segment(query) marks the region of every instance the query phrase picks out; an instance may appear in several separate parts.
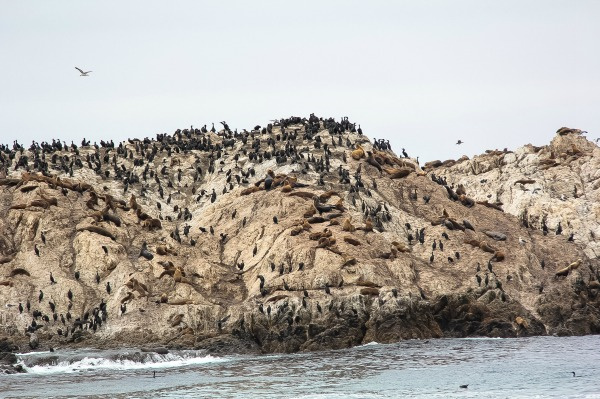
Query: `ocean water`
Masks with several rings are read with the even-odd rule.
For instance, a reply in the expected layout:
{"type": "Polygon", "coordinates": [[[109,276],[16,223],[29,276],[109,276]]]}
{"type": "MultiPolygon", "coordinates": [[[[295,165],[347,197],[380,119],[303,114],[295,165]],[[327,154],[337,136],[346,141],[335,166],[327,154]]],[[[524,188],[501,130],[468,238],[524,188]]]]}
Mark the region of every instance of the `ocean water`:
{"type": "Polygon", "coordinates": [[[350,349],[286,355],[238,356],[213,357],[198,351],[179,351],[163,355],[142,353],[135,349],[114,351],[95,351],[91,350],[44,352],[20,355],[20,360],[29,372],[17,375],[0,375],[0,398],[245,398],[332,398],[398,398],[402,397],[443,398],[600,398],[600,336],[580,337],[542,337],[511,339],[458,339],[416,340],[384,345],[374,343],[350,349]]]}

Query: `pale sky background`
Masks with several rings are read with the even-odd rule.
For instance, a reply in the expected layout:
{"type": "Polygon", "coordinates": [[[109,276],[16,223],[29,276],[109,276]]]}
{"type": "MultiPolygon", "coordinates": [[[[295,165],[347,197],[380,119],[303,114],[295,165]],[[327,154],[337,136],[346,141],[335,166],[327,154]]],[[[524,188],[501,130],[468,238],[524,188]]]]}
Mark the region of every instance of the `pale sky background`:
{"type": "Polygon", "coordinates": [[[28,1],[0,0],[0,139],[2,143],[60,140],[123,140],[130,137],[153,137],[159,133],[226,120],[232,128],[247,128],[289,115],[346,116],[360,124],[368,136],[389,139],[398,154],[403,146],[412,155],[423,161],[471,156],[492,148],[516,148],[527,143],[548,144],[560,126],[587,129],[589,138],[600,137],[600,1],[509,0],[387,1],[262,1],[28,1]],[[93,71],[89,77],[80,77],[74,66],[93,71]],[[466,143],[461,146],[453,144],[460,138],[466,143]]]}

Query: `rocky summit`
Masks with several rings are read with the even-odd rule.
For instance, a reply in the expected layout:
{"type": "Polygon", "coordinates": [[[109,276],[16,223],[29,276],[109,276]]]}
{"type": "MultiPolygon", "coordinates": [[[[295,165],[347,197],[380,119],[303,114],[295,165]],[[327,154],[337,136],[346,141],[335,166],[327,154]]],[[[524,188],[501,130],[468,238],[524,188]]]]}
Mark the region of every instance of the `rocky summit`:
{"type": "Polygon", "coordinates": [[[429,162],[423,168],[405,153],[399,158],[384,140],[370,141],[353,122],[311,117],[292,117],[237,133],[224,122],[221,129],[193,128],[120,143],[33,143],[27,149],[17,143],[0,149],[0,336],[8,349],[16,344],[19,350],[76,347],[136,347],[164,352],[170,348],[203,348],[213,352],[291,352],[348,347],[366,343],[444,337],[513,337],[550,334],[576,335],[600,333],[599,269],[598,265],[600,149],[574,129],[561,128],[548,146],[495,151],[470,159],[429,162]]]}

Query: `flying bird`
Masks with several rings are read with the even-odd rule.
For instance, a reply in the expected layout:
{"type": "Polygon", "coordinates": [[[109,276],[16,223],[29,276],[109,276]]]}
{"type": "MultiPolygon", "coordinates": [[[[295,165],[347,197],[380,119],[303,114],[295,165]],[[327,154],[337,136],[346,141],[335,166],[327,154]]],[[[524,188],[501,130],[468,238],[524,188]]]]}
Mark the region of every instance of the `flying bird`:
{"type": "Polygon", "coordinates": [[[463,144],[464,142],[459,139],[456,144],[457,145],[463,144]]]}
{"type": "Polygon", "coordinates": [[[89,76],[88,74],[92,72],[93,71],[87,71],[85,72],[81,69],[77,67],[74,68],[76,69],[81,73],[80,76],[89,76]]]}

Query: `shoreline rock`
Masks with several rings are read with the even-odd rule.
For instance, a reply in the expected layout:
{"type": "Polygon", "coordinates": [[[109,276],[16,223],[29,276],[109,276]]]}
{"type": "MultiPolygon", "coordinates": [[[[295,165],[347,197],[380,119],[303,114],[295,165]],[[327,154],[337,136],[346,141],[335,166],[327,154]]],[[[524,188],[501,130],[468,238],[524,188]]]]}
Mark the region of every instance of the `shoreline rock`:
{"type": "Polygon", "coordinates": [[[585,209],[593,210],[597,191],[593,169],[600,161],[600,149],[583,138],[569,133],[556,137],[549,147],[490,152],[484,156],[430,164],[426,173],[411,158],[398,158],[382,141],[372,143],[348,122],[313,117],[285,119],[254,132],[183,130],[151,140],[132,139],[117,145],[40,149],[0,149],[0,168],[8,175],[0,180],[0,300],[11,305],[3,314],[4,335],[24,348],[134,347],[162,354],[179,348],[204,349],[211,353],[274,353],[346,348],[371,342],[389,343],[404,339],[477,336],[504,337],[562,334],[600,334],[600,265],[595,253],[597,235],[580,238],[588,227],[595,233],[597,221],[584,220],[585,209]],[[583,195],[560,200],[564,181],[575,181],[584,175],[583,195]],[[551,194],[551,206],[525,201],[524,192],[538,188],[551,194]],[[542,230],[542,219],[549,229],[563,228],[577,239],[542,230]],[[555,181],[551,169],[559,170],[560,184],[555,181]]]}

